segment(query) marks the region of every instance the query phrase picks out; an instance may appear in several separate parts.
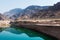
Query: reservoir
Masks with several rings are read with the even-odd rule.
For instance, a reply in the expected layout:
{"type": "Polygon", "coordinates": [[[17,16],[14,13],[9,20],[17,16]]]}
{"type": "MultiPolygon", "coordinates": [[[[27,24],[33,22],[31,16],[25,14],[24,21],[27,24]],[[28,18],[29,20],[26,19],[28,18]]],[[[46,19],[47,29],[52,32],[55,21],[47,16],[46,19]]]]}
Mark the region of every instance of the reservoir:
{"type": "Polygon", "coordinates": [[[24,28],[3,28],[5,29],[0,29],[0,40],[55,40],[55,39],[43,34],[36,31],[24,28]]]}

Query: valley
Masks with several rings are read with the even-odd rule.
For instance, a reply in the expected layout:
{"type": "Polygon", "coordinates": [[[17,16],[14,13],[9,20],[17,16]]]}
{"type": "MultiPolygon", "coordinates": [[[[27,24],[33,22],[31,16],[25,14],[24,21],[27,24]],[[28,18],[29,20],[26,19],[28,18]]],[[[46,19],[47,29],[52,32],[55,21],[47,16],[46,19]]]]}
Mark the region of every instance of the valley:
{"type": "MultiPolygon", "coordinates": [[[[7,32],[4,30],[2,33],[4,33],[4,31],[7,33],[9,33],[10,34],[11,31],[13,30],[13,32],[11,34],[14,33],[14,31],[16,31],[15,33],[17,32],[20,33],[21,32],[21,33],[24,32],[24,34],[26,29],[32,30],[31,31],[33,30],[40,33],[39,34],[42,33],[46,35],[46,37],[44,37],[44,40],[47,37],[48,38],[47,36],[49,36],[50,38],[53,38],[53,40],[57,39],[60,40],[60,2],[59,2],[53,5],[53,6],[38,6],[38,5],[31,5],[27,7],[25,9],[17,8],[7,11],[3,13],[0,13],[0,28],[8,28],[6,30],[10,31],[10,32],[7,32]],[[21,29],[20,28],[25,28],[21,31],[21,29]],[[17,31],[19,29],[20,31],[19,32],[17,31]],[[16,30],[14,28],[16,28],[16,30]],[[17,29],[17,28],[19,28],[17,29]],[[11,29],[13,29],[11,30],[11,29]],[[11,30],[11,31],[10,31],[11,30]]],[[[28,35],[30,31],[28,31],[28,35]]],[[[30,33],[30,35],[33,33],[30,33]]],[[[15,36],[15,34],[13,34],[15,36]]],[[[3,35],[4,36],[4,35],[3,35]]],[[[8,37],[8,36],[7,37],[8,37]]],[[[9,36],[10,37],[10,36],[9,36]]],[[[39,38],[38,38],[39,39],[39,38]]],[[[42,39],[43,40],[43,39],[42,39]]],[[[48,40],[48,39],[47,40],[48,40]]]]}

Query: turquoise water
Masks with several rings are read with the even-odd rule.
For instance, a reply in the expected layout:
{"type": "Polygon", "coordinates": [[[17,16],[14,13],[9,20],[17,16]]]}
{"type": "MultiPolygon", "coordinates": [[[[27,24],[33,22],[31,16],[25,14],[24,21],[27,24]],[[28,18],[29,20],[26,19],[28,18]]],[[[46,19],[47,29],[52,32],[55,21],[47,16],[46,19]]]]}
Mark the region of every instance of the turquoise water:
{"type": "Polygon", "coordinates": [[[0,40],[52,40],[46,36],[44,36],[44,35],[39,33],[32,30],[27,29],[23,28],[5,28],[7,29],[3,29],[0,33],[0,40]]]}

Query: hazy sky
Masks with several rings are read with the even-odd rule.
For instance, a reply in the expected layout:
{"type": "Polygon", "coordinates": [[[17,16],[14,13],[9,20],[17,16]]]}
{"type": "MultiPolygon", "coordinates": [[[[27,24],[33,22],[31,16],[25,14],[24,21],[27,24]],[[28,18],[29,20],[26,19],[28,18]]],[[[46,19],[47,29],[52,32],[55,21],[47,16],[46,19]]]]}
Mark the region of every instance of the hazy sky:
{"type": "Polygon", "coordinates": [[[27,7],[27,6],[34,5],[44,6],[48,5],[52,5],[58,2],[60,2],[59,0],[0,0],[0,12],[2,13],[15,8],[22,8],[23,9],[27,7]]]}

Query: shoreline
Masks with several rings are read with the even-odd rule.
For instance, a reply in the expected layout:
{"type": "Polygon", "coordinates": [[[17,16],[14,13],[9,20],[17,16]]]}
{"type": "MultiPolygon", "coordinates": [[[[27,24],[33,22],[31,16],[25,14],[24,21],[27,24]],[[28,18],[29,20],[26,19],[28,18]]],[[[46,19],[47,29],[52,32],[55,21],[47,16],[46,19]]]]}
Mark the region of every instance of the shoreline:
{"type": "Polygon", "coordinates": [[[37,23],[33,22],[15,22],[11,23],[13,27],[14,26],[15,26],[19,28],[20,27],[26,28],[40,32],[41,32],[52,37],[56,38],[60,40],[60,26],[50,26],[44,25],[46,26],[42,25],[34,25],[37,23]]]}

